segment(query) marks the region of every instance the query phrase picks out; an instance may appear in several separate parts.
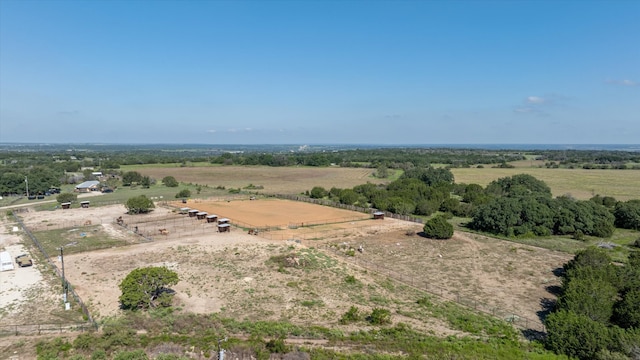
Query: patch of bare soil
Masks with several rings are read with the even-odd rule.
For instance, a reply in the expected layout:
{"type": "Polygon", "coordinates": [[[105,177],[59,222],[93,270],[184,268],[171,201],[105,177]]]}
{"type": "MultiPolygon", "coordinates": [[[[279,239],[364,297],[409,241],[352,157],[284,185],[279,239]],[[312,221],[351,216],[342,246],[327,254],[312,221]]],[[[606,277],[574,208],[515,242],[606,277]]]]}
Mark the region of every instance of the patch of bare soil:
{"type": "MultiPolygon", "coordinates": [[[[64,313],[61,294],[61,286],[57,288],[51,286],[53,278],[47,271],[47,265],[39,262],[39,258],[30,252],[31,247],[25,245],[20,231],[13,231],[18,229],[16,223],[11,222],[3,216],[0,222],[0,249],[10,252],[12,259],[21,254],[27,254],[32,256],[33,266],[27,267],[20,267],[14,263],[14,270],[0,272],[0,321],[2,326],[31,324],[68,322],[64,313]]],[[[7,327],[0,330],[7,331],[7,327]]]]}
{"type": "Polygon", "coordinates": [[[145,167],[137,170],[142,174],[159,180],[166,176],[174,176],[179,182],[205,184],[211,187],[222,186],[228,188],[244,188],[251,184],[255,186],[262,186],[262,189],[255,189],[250,191],[267,193],[296,194],[311,190],[315,186],[320,186],[329,189],[333,187],[348,188],[368,182],[377,183],[385,183],[384,179],[378,179],[370,176],[376,169],[331,167],[327,168],[309,167],[279,167],[257,166],[221,166],[199,167],[182,167],[176,166],[175,168],[165,167],[153,168],[145,167]]]}
{"type": "Polygon", "coordinates": [[[543,309],[542,304],[555,300],[555,296],[549,291],[560,284],[560,279],[553,272],[570,259],[570,255],[549,250],[462,232],[456,232],[451,240],[434,240],[415,235],[409,235],[405,230],[396,232],[374,235],[348,242],[353,247],[363,245],[365,251],[360,257],[363,266],[376,268],[383,272],[390,270],[393,274],[401,276],[404,281],[451,299],[498,314],[509,314],[541,324],[540,313],[543,309]]]}

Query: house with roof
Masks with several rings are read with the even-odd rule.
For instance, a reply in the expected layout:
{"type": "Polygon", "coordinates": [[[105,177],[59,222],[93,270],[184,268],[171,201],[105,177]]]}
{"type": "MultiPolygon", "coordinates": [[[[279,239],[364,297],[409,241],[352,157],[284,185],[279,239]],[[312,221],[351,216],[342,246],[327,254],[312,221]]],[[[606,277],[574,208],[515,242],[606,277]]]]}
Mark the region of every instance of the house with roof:
{"type": "Polygon", "coordinates": [[[93,181],[86,181],[80,184],[75,187],[75,191],[85,193],[93,191],[99,191],[100,189],[100,182],[95,180],[91,180],[93,181]]]}

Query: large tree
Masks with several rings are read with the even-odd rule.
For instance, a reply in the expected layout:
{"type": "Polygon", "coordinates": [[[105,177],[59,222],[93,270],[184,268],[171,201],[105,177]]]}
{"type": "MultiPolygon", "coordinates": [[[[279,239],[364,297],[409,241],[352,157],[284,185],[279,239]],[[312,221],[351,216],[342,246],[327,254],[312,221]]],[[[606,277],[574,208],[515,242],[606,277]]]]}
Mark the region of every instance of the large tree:
{"type": "Polygon", "coordinates": [[[130,214],[134,214],[147,213],[151,211],[155,206],[152,200],[144,195],[140,195],[135,197],[129,198],[126,203],[125,206],[130,214]]]}
{"type": "Polygon", "coordinates": [[[179,279],[177,273],[165,267],[147,267],[136,269],[129,273],[118,286],[122,292],[119,298],[122,308],[131,310],[142,309],[146,309],[159,306],[170,306],[173,292],[169,287],[178,283],[179,279]]]}
{"type": "Polygon", "coordinates": [[[162,182],[165,186],[170,187],[177,187],[179,186],[179,182],[172,176],[165,176],[162,180],[162,182]]]}
{"type": "Polygon", "coordinates": [[[139,172],[135,171],[128,171],[130,172],[125,172],[122,177],[122,181],[124,186],[129,186],[134,183],[140,183],[143,179],[143,177],[139,172]]]}
{"type": "Polygon", "coordinates": [[[614,213],[615,217],[615,226],[622,228],[640,230],[640,200],[630,200],[626,202],[618,202],[615,207],[614,213]]]}

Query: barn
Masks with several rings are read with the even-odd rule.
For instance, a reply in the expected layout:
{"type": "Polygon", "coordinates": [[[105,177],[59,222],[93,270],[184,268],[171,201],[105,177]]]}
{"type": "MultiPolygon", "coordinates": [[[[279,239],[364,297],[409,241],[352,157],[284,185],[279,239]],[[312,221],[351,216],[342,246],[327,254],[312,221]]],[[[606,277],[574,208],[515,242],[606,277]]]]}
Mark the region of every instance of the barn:
{"type": "Polygon", "coordinates": [[[206,219],[204,218],[206,217],[208,213],[206,212],[200,212],[196,213],[196,216],[198,220],[206,219]]]}
{"type": "Polygon", "coordinates": [[[218,228],[218,232],[230,232],[231,226],[229,223],[225,223],[221,224],[219,223],[217,227],[218,228]]]}
{"type": "Polygon", "coordinates": [[[90,202],[91,201],[81,201],[80,204],[81,208],[89,208],[90,202]]]}
{"type": "Polygon", "coordinates": [[[71,207],[71,203],[69,202],[64,202],[66,203],[61,203],[62,210],[63,209],[69,209],[71,207]]]}
{"type": "Polygon", "coordinates": [[[373,213],[373,219],[384,219],[384,212],[380,211],[378,211],[373,213]]]}
{"type": "Polygon", "coordinates": [[[196,217],[196,216],[200,211],[196,209],[192,209],[188,211],[189,217],[196,217]]]}

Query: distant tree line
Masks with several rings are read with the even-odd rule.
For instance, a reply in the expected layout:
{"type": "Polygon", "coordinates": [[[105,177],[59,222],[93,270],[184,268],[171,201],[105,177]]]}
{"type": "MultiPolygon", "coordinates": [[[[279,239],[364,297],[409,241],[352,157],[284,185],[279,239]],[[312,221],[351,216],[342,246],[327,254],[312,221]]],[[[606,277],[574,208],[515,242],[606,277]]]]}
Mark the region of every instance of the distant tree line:
{"type": "Polygon", "coordinates": [[[123,165],[180,163],[187,167],[189,163],[204,162],[232,165],[295,166],[328,166],[332,164],[345,167],[366,167],[380,169],[408,169],[412,167],[425,167],[435,164],[443,164],[450,167],[467,167],[480,164],[490,164],[500,167],[509,167],[508,162],[526,159],[525,155],[534,156],[539,160],[545,160],[548,167],[574,167],[619,169],[640,167],[640,152],[580,150],[548,150],[544,151],[500,150],[445,148],[377,148],[373,147],[337,149],[330,150],[326,147],[319,147],[315,150],[306,149],[294,151],[284,146],[236,146],[240,151],[227,150],[200,145],[144,145],[138,146],[112,145],[110,146],[88,146],[82,149],[66,149],[61,146],[35,146],[27,148],[11,147],[7,149],[0,149],[0,167],[19,168],[42,165],[70,172],[76,172],[88,167],[103,170],[118,169],[123,165]]]}

